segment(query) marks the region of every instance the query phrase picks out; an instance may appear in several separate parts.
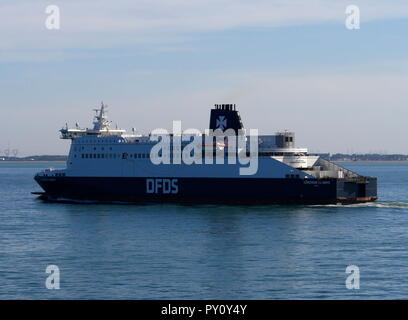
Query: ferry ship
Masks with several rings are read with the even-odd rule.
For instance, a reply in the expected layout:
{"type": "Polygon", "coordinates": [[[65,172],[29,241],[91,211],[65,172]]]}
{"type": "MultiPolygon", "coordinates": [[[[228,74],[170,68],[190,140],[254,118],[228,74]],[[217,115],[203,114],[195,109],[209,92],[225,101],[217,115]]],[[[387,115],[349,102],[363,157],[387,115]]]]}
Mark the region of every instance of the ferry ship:
{"type": "Polygon", "coordinates": [[[360,175],[325,159],[317,155],[309,154],[307,148],[299,148],[295,146],[295,134],[291,132],[279,132],[274,135],[247,135],[238,111],[234,104],[220,104],[211,109],[209,128],[206,133],[185,136],[184,133],[169,133],[158,138],[158,134],[152,133],[144,135],[134,133],[128,135],[124,129],[112,128],[106,114],[106,105],[102,104],[101,108],[97,109],[92,128],[68,128],[68,124],[60,131],[62,139],[71,139],[71,145],[65,169],[59,170],[47,169],[36,174],[34,178],[45,192],[35,192],[41,199],[51,201],[83,201],[141,203],[162,202],[189,203],[256,204],[345,204],[377,201],[377,178],[360,175]],[[193,159],[203,160],[187,163],[181,159],[192,138],[198,139],[202,153],[193,159]],[[164,138],[170,143],[154,156],[153,151],[164,138]],[[249,169],[249,160],[256,161],[256,170],[243,174],[242,169],[249,169]],[[238,143],[238,147],[230,147],[228,138],[238,143]],[[158,164],[160,156],[168,160],[158,164]],[[236,161],[223,161],[228,158],[236,161]],[[249,152],[256,149],[256,154],[249,152]]]}

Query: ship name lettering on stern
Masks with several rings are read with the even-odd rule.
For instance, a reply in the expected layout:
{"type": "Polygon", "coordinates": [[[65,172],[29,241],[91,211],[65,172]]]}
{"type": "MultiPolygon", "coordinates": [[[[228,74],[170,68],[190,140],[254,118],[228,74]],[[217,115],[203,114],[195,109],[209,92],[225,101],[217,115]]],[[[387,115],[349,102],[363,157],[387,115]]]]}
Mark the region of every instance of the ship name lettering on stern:
{"type": "Polygon", "coordinates": [[[149,178],[151,179],[146,179],[146,193],[165,194],[177,194],[179,190],[178,187],[178,179],[170,179],[154,178],[156,179],[149,178]]]}

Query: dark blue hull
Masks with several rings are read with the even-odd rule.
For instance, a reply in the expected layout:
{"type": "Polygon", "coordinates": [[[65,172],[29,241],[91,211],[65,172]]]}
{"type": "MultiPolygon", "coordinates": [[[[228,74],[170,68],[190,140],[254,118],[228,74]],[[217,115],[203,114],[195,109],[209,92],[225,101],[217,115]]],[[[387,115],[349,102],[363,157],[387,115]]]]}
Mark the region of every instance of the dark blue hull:
{"type": "Polygon", "coordinates": [[[71,201],[80,200],[85,200],[107,202],[125,202],[138,203],[161,202],[190,203],[256,204],[315,204],[350,203],[374,201],[377,199],[377,183],[376,178],[367,178],[363,181],[347,181],[343,179],[321,179],[317,180],[244,178],[136,178],[114,177],[70,177],[36,176],[35,179],[44,190],[41,198],[47,200],[71,201]]]}

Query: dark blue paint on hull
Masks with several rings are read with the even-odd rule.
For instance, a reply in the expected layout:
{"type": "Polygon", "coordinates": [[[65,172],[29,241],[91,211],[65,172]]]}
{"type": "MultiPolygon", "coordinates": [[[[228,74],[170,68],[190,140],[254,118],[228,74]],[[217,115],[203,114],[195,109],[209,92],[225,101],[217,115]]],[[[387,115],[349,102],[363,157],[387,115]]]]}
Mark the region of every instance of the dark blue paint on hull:
{"type": "Polygon", "coordinates": [[[52,177],[36,176],[35,179],[45,191],[41,198],[47,200],[67,201],[76,200],[85,200],[89,201],[145,203],[157,202],[192,203],[254,204],[317,204],[350,203],[376,201],[377,195],[376,178],[369,178],[368,183],[363,184],[350,182],[346,182],[342,179],[309,180],[293,179],[232,178],[173,178],[168,180],[175,180],[176,189],[169,187],[165,190],[160,187],[161,181],[158,188],[153,191],[151,185],[147,187],[147,179],[161,179],[157,178],[96,177],[52,177]]]}

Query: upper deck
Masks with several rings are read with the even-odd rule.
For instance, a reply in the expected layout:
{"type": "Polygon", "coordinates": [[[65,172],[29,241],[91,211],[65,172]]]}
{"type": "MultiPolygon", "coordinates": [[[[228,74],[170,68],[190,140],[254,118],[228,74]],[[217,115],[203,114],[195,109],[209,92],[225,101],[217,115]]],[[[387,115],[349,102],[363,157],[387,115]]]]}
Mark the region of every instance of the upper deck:
{"type": "Polygon", "coordinates": [[[93,125],[93,129],[85,128],[80,128],[77,123],[75,128],[68,128],[68,125],[60,130],[61,135],[61,139],[74,139],[79,137],[88,136],[116,136],[124,134],[126,130],[116,128],[115,130],[110,128],[111,121],[108,120],[106,113],[107,106],[102,101],[100,109],[93,109],[96,113],[94,117],[93,125]]]}

